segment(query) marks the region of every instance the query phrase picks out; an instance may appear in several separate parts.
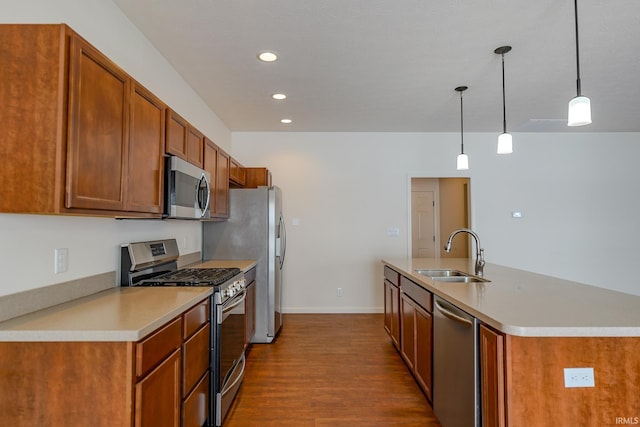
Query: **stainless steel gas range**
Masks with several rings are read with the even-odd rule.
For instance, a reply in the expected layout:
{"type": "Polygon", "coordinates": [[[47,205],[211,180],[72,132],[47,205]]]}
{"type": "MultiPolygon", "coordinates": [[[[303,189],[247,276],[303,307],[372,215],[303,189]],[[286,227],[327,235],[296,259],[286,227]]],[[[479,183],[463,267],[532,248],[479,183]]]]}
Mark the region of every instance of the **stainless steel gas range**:
{"type": "Polygon", "coordinates": [[[206,426],[220,426],[240,386],[244,373],[245,362],[244,347],[245,315],[244,305],[245,297],[245,280],[242,271],[237,268],[190,268],[178,269],[177,262],[179,255],[176,239],[131,243],[121,246],[121,286],[212,286],[214,291],[211,297],[211,330],[209,360],[210,360],[209,415],[206,426]]]}

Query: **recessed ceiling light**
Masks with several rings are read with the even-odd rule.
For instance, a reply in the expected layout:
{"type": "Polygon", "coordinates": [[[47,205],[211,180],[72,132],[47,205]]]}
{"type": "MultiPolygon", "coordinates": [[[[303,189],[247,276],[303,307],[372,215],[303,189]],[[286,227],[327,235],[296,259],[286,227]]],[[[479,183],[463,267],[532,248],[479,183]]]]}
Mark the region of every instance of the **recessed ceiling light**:
{"type": "Polygon", "coordinates": [[[278,57],[276,53],[271,51],[263,51],[258,54],[258,59],[264,62],[272,62],[277,61],[278,57]]]}
{"type": "Polygon", "coordinates": [[[284,124],[288,124],[292,123],[292,120],[290,119],[284,118],[286,119],[281,119],[280,122],[284,124]]]}
{"type": "Polygon", "coordinates": [[[272,98],[276,100],[283,100],[287,98],[286,94],[280,93],[276,93],[272,95],[272,98]]]}

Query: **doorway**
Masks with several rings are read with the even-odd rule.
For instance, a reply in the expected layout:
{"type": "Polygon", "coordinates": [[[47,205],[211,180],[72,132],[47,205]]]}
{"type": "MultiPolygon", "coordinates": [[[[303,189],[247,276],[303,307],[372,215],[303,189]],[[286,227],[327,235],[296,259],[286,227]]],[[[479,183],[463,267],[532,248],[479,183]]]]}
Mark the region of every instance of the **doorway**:
{"type": "Polygon", "coordinates": [[[459,228],[470,228],[470,209],[469,178],[411,178],[411,256],[418,258],[468,258],[472,254],[467,233],[462,233],[456,238],[456,242],[449,253],[445,252],[443,248],[451,232],[459,228]]]}

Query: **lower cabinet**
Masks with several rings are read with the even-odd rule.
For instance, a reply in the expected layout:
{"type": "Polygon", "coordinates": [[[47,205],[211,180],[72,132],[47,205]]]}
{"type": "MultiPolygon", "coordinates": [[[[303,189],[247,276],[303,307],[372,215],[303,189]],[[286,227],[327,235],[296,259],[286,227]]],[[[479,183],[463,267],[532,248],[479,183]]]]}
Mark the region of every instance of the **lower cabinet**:
{"type": "Polygon", "coordinates": [[[394,346],[399,350],[400,344],[400,311],[399,298],[400,294],[399,287],[399,274],[391,268],[384,266],[384,273],[385,278],[384,283],[384,328],[389,335],[394,346]]]}
{"type": "Polygon", "coordinates": [[[256,268],[254,267],[244,274],[247,283],[246,286],[245,313],[245,350],[246,350],[255,334],[256,324],[255,326],[256,312],[255,314],[256,309],[255,305],[256,299],[256,268]]]}
{"type": "Polygon", "coordinates": [[[400,323],[401,336],[400,353],[421,388],[430,401],[432,398],[432,339],[433,321],[431,311],[432,294],[404,277],[401,277],[400,296],[400,323]],[[417,301],[422,301],[423,306],[417,301]]]}
{"type": "Polygon", "coordinates": [[[432,400],[432,338],[433,330],[432,307],[432,293],[385,265],[384,270],[384,326],[392,341],[419,385],[429,400],[432,400]]]}
{"type": "Polygon", "coordinates": [[[0,410],[3,426],[27,426],[158,427],[202,427],[208,416],[209,377],[208,372],[210,319],[208,313],[208,298],[161,327],[139,342],[0,342],[0,410]]]}
{"type": "Polygon", "coordinates": [[[504,343],[505,336],[501,333],[496,331],[485,325],[479,325],[480,378],[481,422],[482,427],[502,427],[506,426],[505,375],[504,343]]]}
{"type": "Polygon", "coordinates": [[[180,427],[180,378],[181,368],[180,360],[181,352],[178,348],[147,376],[135,385],[135,427],[170,426],[180,427]]]}

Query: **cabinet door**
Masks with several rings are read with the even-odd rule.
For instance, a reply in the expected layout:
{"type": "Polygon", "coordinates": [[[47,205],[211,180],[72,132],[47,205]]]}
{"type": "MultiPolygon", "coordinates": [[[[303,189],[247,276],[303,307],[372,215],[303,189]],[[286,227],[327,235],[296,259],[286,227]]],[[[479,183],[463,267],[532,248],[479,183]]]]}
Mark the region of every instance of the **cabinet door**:
{"type": "Polygon", "coordinates": [[[0,172],[0,182],[2,187],[0,201],[0,211],[16,213],[57,213],[64,204],[64,188],[65,160],[60,156],[66,144],[67,78],[66,25],[37,25],[1,24],[0,29],[0,39],[2,43],[2,66],[0,70],[0,101],[3,107],[1,115],[2,131],[0,146],[0,158],[4,159],[0,172]]]}
{"type": "Polygon", "coordinates": [[[256,282],[252,281],[246,288],[245,311],[245,349],[247,348],[251,340],[255,334],[255,309],[256,287],[256,282]]]}
{"type": "Polygon", "coordinates": [[[384,326],[392,341],[395,347],[399,348],[400,341],[399,336],[399,326],[400,322],[399,315],[399,288],[387,280],[384,280],[384,302],[385,306],[384,319],[384,326]]]}
{"type": "Polygon", "coordinates": [[[187,156],[187,151],[188,131],[189,125],[187,121],[171,109],[167,109],[166,118],[166,140],[165,149],[166,153],[177,156],[188,161],[187,156]]]}
{"type": "Polygon", "coordinates": [[[504,369],[505,369],[504,356],[504,336],[484,325],[479,326],[480,368],[481,410],[482,426],[487,427],[504,427],[506,423],[505,390],[504,369]]]}
{"type": "Polygon", "coordinates": [[[433,322],[431,314],[418,305],[415,305],[415,348],[414,371],[415,378],[429,400],[432,400],[432,328],[433,322]]]}
{"type": "Polygon", "coordinates": [[[272,186],[272,181],[271,172],[267,169],[263,167],[254,167],[250,168],[245,168],[245,188],[256,188],[259,186],[272,186]]]}
{"type": "Polygon", "coordinates": [[[208,372],[196,386],[189,396],[183,401],[182,418],[182,422],[181,427],[203,427],[205,424],[209,416],[208,404],[209,398],[209,386],[210,376],[208,372]]]}
{"type": "Polygon", "coordinates": [[[187,396],[195,386],[198,381],[207,371],[209,367],[209,346],[211,328],[209,322],[183,344],[183,397],[187,396]]]}
{"type": "Polygon", "coordinates": [[[71,208],[114,210],[121,211],[125,209],[126,192],[128,139],[128,113],[130,80],[127,74],[77,35],[72,35],[70,45],[69,116],[68,135],[66,199],[66,207],[71,208]]]}
{"type": "Polygon", "coordinates": [[[216,186],[214,195],[215,201],[215,210],[211,215],[217,218],[229,218],[229,170],[230,158],[225,152],[218,148],[217,155],[216,186]]]}
{"type": "Polygon", "coordinates": [[[211,180],[210,185],[210,211],[211,217],[214,217],[214,213],[216,212],[216,197],[215,197],[217,186],[217,172],[218,152],[218,148],[212,141],[205,137],[204,140],[204,170],[209,172],[211,180]]]}
{"type": "Polygon", "coordinates": [[[180,427],[180,410],[181,406],[180,385],[181,373],[180,350],[178,349],[169,356],[163,362],[141,381],[136,384],[135,389],[135,427],[180,427]]]}
{"type": "Polygon", "coordinates": [[[232,158],[230,158],[230,174],[229,178],[231,183],[232,183],[237,187],[242,188],[245,186],[246,176],[246,170],[239,162],[232,158]]]}
{"type": "Polygon", "coordinates": [[[416,309],[416,304],[407,296],[402,291],[400,294],[400,329],[401,333],[400,344],[400,353],[410,370],[414,371],[415,361],[415,337],[416,329],[415,325],[416,309]]]}
{"type": "Polygon", "coordinates": [[[130,118],[130,138],[129,142],[127,211],[144,212],[161,214],[163,209],[164,169],[165,113],[166,107],[162,102],[142,86],[134,83],[132,98],[130,118]]]}
{"type": "Polygon", "coordinates": [[[187,161],[201,168],[202,168],[204,163],[203,159],[204,147],[203,149],[204,141],[204,135],[196,129],[189,125],[187,141],[187,161]]]}

